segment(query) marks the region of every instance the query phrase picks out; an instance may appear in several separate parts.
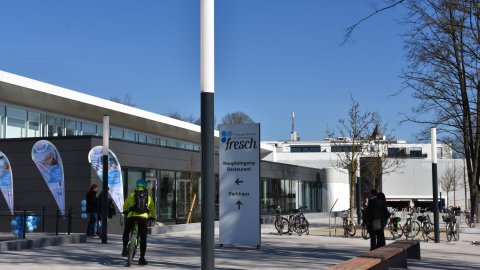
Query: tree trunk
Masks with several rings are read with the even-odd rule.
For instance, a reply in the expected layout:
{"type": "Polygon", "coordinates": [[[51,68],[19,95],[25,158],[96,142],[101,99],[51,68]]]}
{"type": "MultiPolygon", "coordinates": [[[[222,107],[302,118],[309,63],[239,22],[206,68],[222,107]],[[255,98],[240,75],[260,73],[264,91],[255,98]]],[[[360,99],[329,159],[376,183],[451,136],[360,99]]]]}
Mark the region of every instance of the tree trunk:
{"type": "Polygon", "coordinates": [[[351,219],[353,220],[353,215],[355,203],[355,175],[354,173],[350,173],[350,206],[349,204],[350,209],[349,214],[351,219]]]}

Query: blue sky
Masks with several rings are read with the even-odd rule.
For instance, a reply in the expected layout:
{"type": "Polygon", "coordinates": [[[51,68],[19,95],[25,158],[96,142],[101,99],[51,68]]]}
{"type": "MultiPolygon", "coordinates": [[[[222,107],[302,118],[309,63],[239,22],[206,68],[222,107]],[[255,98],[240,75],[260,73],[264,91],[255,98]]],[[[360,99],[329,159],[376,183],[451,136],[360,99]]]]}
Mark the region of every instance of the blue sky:
{"type": "MultiPolygon", "coordinates": [[[[401,36],[404,30],[398,22],[404,14],[402,7],[381,14],[362,24],[354,34],[354,40],[344,46],[340,46],[345,28],[371,11],[369,1],[347,0],[331,1],[319,0],[216,0],[216,75],[215,112],[218,123],[227,112],[244,111],[262,125],[262,140],[287,139],[290,133],[290,115],[293,110],[296,116],[296,128],[303,140],[324,138],[326,130],[336,128],[339,118],[344,118],[349,108],[351,93],[364,110],[378,111],[391,128],[396,128],[397,137],[411,141],[418,127],[412,124],[397,125],[401,119],[400,113],[408,113],[415,102],[408,91],[392,97],[402,86],[399,76],[407,64],[401,36]]],[[[199,115],[199,0],[85,1],[22,0],[1,2],[0,11],[0,69],[6,71],[104,98],[130,94],[137,107],[159,113],[179,112],[184,115],[199,115]]]]}

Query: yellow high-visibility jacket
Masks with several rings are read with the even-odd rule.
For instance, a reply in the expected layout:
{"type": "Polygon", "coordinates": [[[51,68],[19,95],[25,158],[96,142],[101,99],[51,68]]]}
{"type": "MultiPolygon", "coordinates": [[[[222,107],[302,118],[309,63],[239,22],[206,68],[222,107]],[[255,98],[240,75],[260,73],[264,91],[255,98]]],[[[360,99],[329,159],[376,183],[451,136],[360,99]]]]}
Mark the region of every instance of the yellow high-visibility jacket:
{"type": "MultiPolygon", "coordinates": [[[[127,218],[134,217],[139,217],[147,219],[149,217],[149,213],[138,213],[133,211],[129,211],[131,207],[133,207],[135,202],[135,192],[131,192],[127,197],[124,204],[123,210],[128,212],[129,210],[127,218]]],[[[156,213],[155,204],[151,195],[148,195],[148,208],[150,212],[150,216],[155,219],[156,219],[156,213]]],[[[143,188],[136,188],[139,190],[143,190],[143,188]]]]}

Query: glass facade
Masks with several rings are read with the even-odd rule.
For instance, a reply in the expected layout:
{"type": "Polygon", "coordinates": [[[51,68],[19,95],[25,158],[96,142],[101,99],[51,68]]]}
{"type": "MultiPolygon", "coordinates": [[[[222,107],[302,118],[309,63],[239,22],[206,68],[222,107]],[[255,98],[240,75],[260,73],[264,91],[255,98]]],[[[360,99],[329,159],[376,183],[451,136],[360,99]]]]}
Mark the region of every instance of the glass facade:
{"type": "Polygon", "coordinates": [[[316,182],[310,182],[286,179],[279,179],[261,178],[261,190],[260,194],[261,200],[261,214],[274,214],[277,207],[281,206],[282,212],[287,213],[301,206],[310,206],[305,211],[316,211],[317,209],[321,209],[320,201],[317,197],[317,187],[316,182]]]}
{"type": "MultiPolygon", "coordinates": [[[[8,104],[0,104],[0,139],[7,138],[46,137],[71,136],[101,136],[103,132],[102,124],[79,119],[75,119],[50,113],[45,113],[31,109],[23,108],[19,106],[12,106],[8,104]]],[[[157,145],[200,152],[200,145],[168,138],[143,133],[116,127],[111,127],[110,132],[111,138],[137,142],[147,144],[157,145]]]]}

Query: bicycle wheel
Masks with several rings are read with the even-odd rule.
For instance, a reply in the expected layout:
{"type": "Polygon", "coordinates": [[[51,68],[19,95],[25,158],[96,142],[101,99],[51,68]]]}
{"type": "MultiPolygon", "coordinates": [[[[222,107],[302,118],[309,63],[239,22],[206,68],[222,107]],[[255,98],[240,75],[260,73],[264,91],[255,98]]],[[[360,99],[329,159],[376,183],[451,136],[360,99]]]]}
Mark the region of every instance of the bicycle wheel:
{"type": "Polygon", "coordinates": [[[136,244],[137,234],[135,229],[133,230],[132,231],[130,237],[130,241],[128,245],[128,255],[127,266],[130,267],[132,263],[133,259],[135,255],[136,249],[136,244]]]}
{"type": "Polygon", "coordinates": [[[368,240],[370,238],[368,230],[366,226],[362,226],[362,230],[361,234],[363,239],[368,240]]]}
{"type": "Polygon", "coordinates": [[[465,221],[468,227],[472,227],[472,223],[470,218],[466,215],[465,217],[465,221]]]}
{"type": "Polygon", "coordinates": [[[393,240],[397,239],[395,238],[400,238],[403,234],[402,228],[400,224],[396,224],[398,225],[396,227],[394,223],[389,223],[388,225],[388,229],[392,236],[393,240]]]}
{"type": "Polygon", "coordinates": [[[305,225],[305,227],[304,232],[307,234],[305,235],[309,235],[309,224],[308,220],[304,217],[305,225]]]}
{"type": "Polygon", "coordinates": [[[304,228],[303,224],[302,226],[302,221],[301,217],[297,216],[294,221],[294,225],[296,229],[295,231],[296,231],[299,236],[301,236],[303,232],[304,228]]]}
{"type": "Polygon", "coordinates": [[[285,218],[280,218],[282,219],[277,219],[275,222],[275,227],[277,230],[278,234],[285,234],[289,232],[289,223],[287,219],[285,218]]]}
{"type": "Polygon", "coordinates": [[[353,237],[354,236],[356,232],[356,228],[353,222],[351,221],[349,221],[348,228],[348,232],[347,232],[349,236],[353,237]]]}
{"type": "Polygon", "coordinates": [[[430,240],[434,240],[434,228],[433,224],[429,222],[425,222],[423,225],[422,232],[422,236],[426,241],[430,240]]]}
{"type": "Polygon", "coordinates": [[[446,237],[448,242],[450,242],[452,239],[453,231],[453,227],[451,223],[447,223],[446,228],[446,237]]]}

